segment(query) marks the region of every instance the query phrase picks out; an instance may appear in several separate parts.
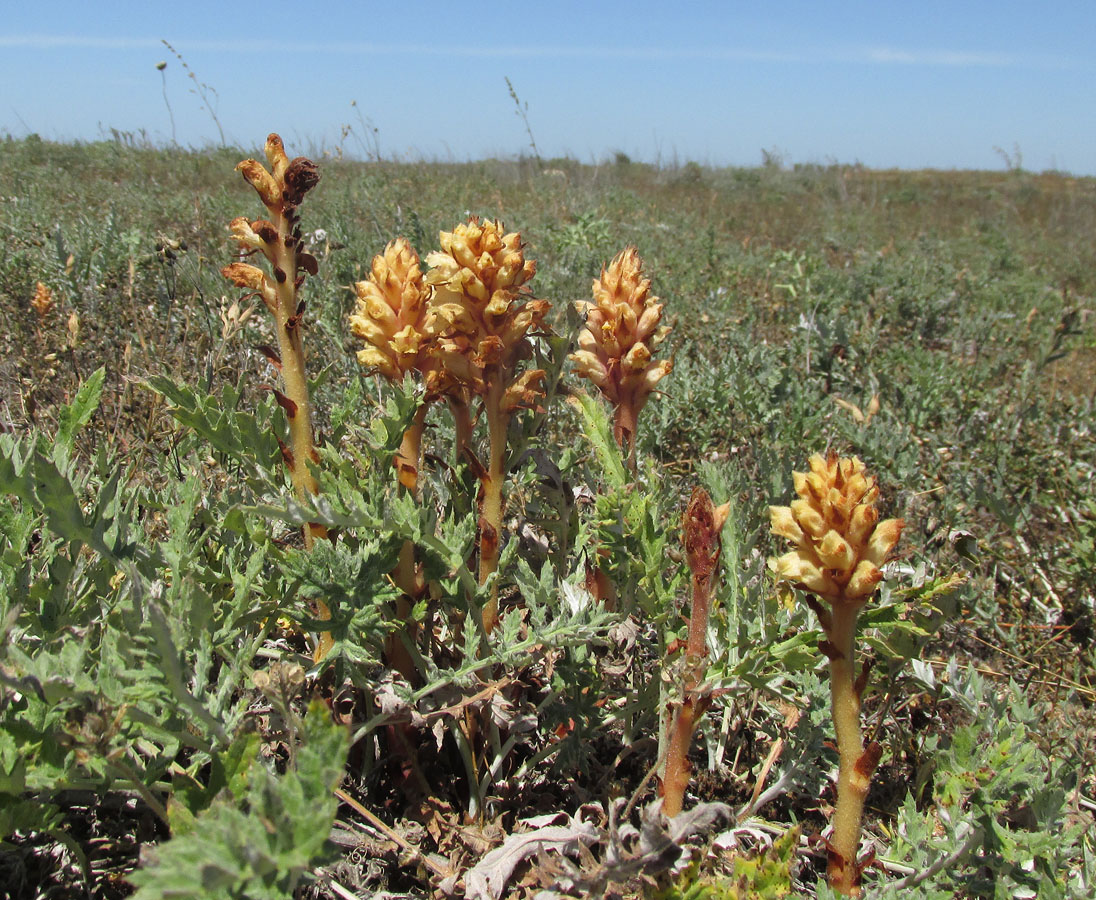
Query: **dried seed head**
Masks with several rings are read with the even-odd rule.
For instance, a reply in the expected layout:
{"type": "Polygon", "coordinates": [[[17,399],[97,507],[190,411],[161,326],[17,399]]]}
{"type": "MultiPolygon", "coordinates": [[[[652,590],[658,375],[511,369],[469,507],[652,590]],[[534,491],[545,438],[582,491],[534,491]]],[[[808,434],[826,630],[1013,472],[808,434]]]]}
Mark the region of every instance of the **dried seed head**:
{"type": "Polygon", "coordinates": [[[843,458],[831,453],[827,458],[817,454],[809,460],[810,472],[793,474],[795,490],[799,497],[787,507],[770,507],[771,527],[773,532],[791,542],[795,549],[768,562],[779,579],[818,595],[832,603],[864,604],[883,578],[881,567],[898,541],[904,522],[898,519],[879,521],[876,507],[879,491],[874,478],[857,457],[843,458]]]}
{"type": "Polygon", "coordinates": [[[270,170],[254,159],[246,159],[235,167],[256,190],[263,202],[272,213],[292,217],[304,196],[319,180],[318,167],[305,157],[298,157],[290,161],[285,152],[281,138],[272,132],[267,139],[265,151],[270,170]]]}
{"type": "Polygon", "coordinates": [[[593,302],[581,301],[576,305],[586,316],[585,326],[578,335],[578,350],[571,355],[577,374],[592,381],[612,404],[629,409],[632,422],[642,409],[658,381],[672,370],[671,361],[654,359],[654,353],[672,328],[660,325],[663,306],[650,292],[650,280],[643,275],[643,263],[635,247],[629,247],[617,255],[592,286],[593,302]]]}
{"type": "Polygon", "coordinates": [[[349,320],[352,333],[368,345],[357,354],[361,366],[375,369],[390,380],[401,380],[405,373],[413,370],[424,371],[429,365],[428,342],[425,332],[426,310],[426,292],[418,256],[407,240],[401,237],[389,243],[383,253],[374,257],[368,280],[356,283],[357,305],[349,320]]]}
{"type": "Polygon", "coordinates": [[[516,408],[535,404],[545,372],[536,370],[517,375],[518,363],[532,354],[528,334],[542,328],[550,305],[546,300],[530,299],[527,284],[537,271],[535,261],[525,259],[520,233],[505,233],[500,222],[472,219],[449,232],[440,233],[441,250],[428,254],[425,282],[431,290],[426,329],[434,343],[432,351],[439,366],[428,378],[428,390],[456,396],[486,393],[488,383],[502,383],[505,394],[502,405],[516,408]]]}

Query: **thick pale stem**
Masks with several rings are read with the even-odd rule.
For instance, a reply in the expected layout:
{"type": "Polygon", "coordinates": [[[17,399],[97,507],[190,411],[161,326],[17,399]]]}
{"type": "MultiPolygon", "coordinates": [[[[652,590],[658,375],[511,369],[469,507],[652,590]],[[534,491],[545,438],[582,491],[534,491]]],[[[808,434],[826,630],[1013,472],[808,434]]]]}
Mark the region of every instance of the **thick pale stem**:
{"type": "MultiPolygon", "coordinates": [[[[392,575],[393,581],[402,594],[396,601],[395,618],[403,627],[408,638],[414,642],[417,630],[411,619],[412,606],[414,601],[421,596],[423,588],[421,573],[415,559],[415,548],[413,542],[405,541],[401,548],[397,566],[392,575]]],[[[411,424],[405,432],[395,460],[401,486],[417,495],[418,474],[421,462],[421,443],[428,406],[423,405],[418,410],[411,424]]],[[[412,684],[418,683],[418,671],[411,653],[404,643],[399,633],[390,633],[385,640],[385,658],[390,665],[412,684]]]]}
{"type": "Polygon", "coordinates": [[[859,896],[859,872],[856,864],[861,832],[862,812],[870,781],[870,769],[866,774],[858,764],[864,756],[860,717],[860,698],[856,683],[855,662],[855,634],[859,606],[844,602],[833,603],[829,640],[832,645],[830,665],[832,711],[840,760],[837,790],[837,803],[833,821],[832,848],[835,852],[830,861],[828,879],[834,890],[847,895],[859,896]]]}
{"type": "MultiPolygon", "coordinates": [[[[503,492],[505,456],[509,416],[502,408],[503,387],[499,379],[490,384],[485,403],[490,445],[489,465],[487,475],[482,484],[480,519],[480,537],[479,581],[482,586],[498,568],[503,512],[503,492]]],[[[483,625],[489,635],[499,623],[497,584],[483,609],[483,625]]]]}
{"type": "Polygon", "coordinates": [[[473,433],[473,427],[471,414],[468,404],[462,400],[449,398],[449,406],[454,419],[455,433],[455,448],[457,460],[463,458],[465,452],[471,445],[473,433]]]}
{"type": "Polygon", "coordinates": [[[413,493],[417,493],[418,475],[421,464],[421,445],[425,424],[425,420],[428,407],[424,403],[417,411],[412,422],[404,433],[401,444],[394,461],[398,471],[398,477],[402,486],[413,493]]]}
{"type": "MultiPolygon", "coordinates": [[[[298,497],[303,499],[318,492],[318,486],[308,467],[315,456],[312,426],[312,418],[300,322],[297,316],[297,266],[295,249],[286,246],[286,238],[292,239],[292,228],[284,216],[279,213],[274,223],[278,236],[271,258],[278,299],[275,327],[279,346],[285,395],[295,406],[294,414],[288,415],[290,434],[290,447],[292,454],[291,479],[298,497]]],[[[315,537],[322,536],[324,530],[319,526],[308,525],[304,530],[305,547],[311,549],[315,537]]]]}
{"type": "MultiPolygon", "coordinates": [[[[288,415],[292,459],[290,474],[297,497],[302,500],[318,493],[318,484],[307,467],[315,458],[312,416],[300,320],[297,314],[297,262],[295,246],[287,246],[287,239],[292,241],[292,224],[283,214],[277,213],[274,223],[278,238],[270,252],[270,261],[276,283],[277,303],[275,322],[285,395],[294,405],[293,413],[288,415]]],[[[326,657],[334,645],[332,635],[327,631],[320,633],[313,654],[314,660],[319,661],[326,657]]],[[[328,531],[322,525],[310,524],[303,528],[304,547],[311,551],[316,538],[325,537],[328,531]]],[[[321,598],[315,601],[317,618],[324,620],[331,618],[330,609],[321,598]]]]}

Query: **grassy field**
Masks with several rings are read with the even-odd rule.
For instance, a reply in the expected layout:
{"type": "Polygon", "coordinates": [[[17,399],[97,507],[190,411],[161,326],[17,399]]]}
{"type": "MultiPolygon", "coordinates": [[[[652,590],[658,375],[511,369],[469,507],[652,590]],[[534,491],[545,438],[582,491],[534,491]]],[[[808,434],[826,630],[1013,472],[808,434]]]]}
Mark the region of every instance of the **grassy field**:
{"type": "MultiPolygon", "coordinates": [[[[884,750],[867,799],[863,831],[878,860],[863,878],[869,897],[1086,897],[1096,892],[1096,444],[1092,433],[1096,395],[1096,180],[1056,174],[874,171],[852,166],[739,169],[520,161],[416,165],[319,159],[321,179],[302,204],[302,239],[319,264],[300,294],[317,435],[319,499],[294,499],[280,460],[286,420],[276,401],[269,314],[219,273],[237,255],[227,222],[263,211],[234,165],[262,151],[137,149],[120,143],[58,145],[31,138],[0,143],[0,519],[0,839],[0,897],[161,897],[576,896],[725,897],[829,896],[824,843],[837,765],[819,620],[802,599],[774,581],[765,560],[785,549],[769,532],[768,506],[792,500],[792,478],[815,452],[859,456],[879,480],[883,512],[907,523],[881,592],[862,613],[860,648],[875,664],[863,695],[863,726],[884,750]],[[476,452],[453,451],[454,423],[440,402],[429,409],[419,493],[398,489],[389,463],[423,396],[361,372],[347,319],[374,255],[401,234],[426,258],[439,236],[472,216],[503,220],[537,262],[532,294],[553,304],[533,360],[547,372],[545,395],[510,423],[502,562],[493,588],[476,579],[476,452]],[[592,281],[625,245],[636,245],[672,330],[659,351],[674,363],[640,417],[634,471],[609,436],[607,411],[565,361],[592,281]],[[655,809],[666,715],[692,689],[680,645],[687,631],[689,573],[681,554],[681,512],[696,484],[729,505],[702,681],[707,709],[694,739],[686,813],[668,822],[655,809]],[[409,605],[397,587],[401,548],[413,544],[422,588],[409,605]],[[490,636],[469,624],[492,588],[501,596],[502,626],[490,636]],[[333,538],[305,551],[299,526],[321,522],[333,538]],[[393,672],[391,640],[411,648],[414,670],[393,672]],[[614,585],[615,603],[584,590],[598,570],[614,585]],[[558,829],[557,845],[520,840],[537,829],[558,829]]],[[[482,448],[488,423],[477,420],[473,448],[482,448]]]]}

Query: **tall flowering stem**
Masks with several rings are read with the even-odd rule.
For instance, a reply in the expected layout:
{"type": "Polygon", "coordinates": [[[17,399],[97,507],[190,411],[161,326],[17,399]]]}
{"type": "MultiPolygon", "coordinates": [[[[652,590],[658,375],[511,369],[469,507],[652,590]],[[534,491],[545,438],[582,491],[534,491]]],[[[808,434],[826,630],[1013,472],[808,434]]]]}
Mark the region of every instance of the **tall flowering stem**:
{"type": "Polygon", "coordinates": [[[730,506],[715,507],[708,493],[699,487],[694,489],[682,520],[683,538],[687,562],[691,572],[692,599],[685,661],[684,696],[672,719],[663,782],[663,811],[669,818],[678,815],[682,810],[684,794],[690,780],[690,768],[687,756],[696,725],[710,703],[710,696],[701,690],[707,655],[706,638],[714,581],[721,553],[721,531],[730,506]]]}
{"type": "Polygon", "coordinates": [[[867,679],[867,667],[857,676],[854,659],[857,616],[861,608],[869,601],[883,577],[881,568],[898,541],[905,522],[898,519],[879,520],[877,483],[859,459],[816,455],[809,460],[810,472],[793,474],[797,499],[788,507],[770,507],[772,532],[790,541],[795,549],[769,562],[778,579],[805,591],[827,637],[820,645],[830,662],[831,703],[840,761],[833,829],[828,848],[828,881],[833,889],[848,896],[859,896],[863,866],[857,861],[864,803],[882,748],[874,741],[864,746],[860,722],[861,695],[867,679]]]}
{"type": "MultiPolygon", "coordinates": [[[[269,265],[269,273],[242,260],[223,267],[222,274],[230,281],[259,295],[273,316],[278,346],[276,354],[270,353],[271,361],[280,369],[284,391],[274,392],[289,421],[290,444],[281,448],[296,492],[301,499],[318,492],[317,483],[307,465],[317,460],[302,335],[302,322],[305,305],[298,295],[306,274],[316,275],[317,260],[303,249],[298,209],[305,195],[320,179],[316,165],[304,157],[288,159],[279,135],[269,134],[265,147],[269,170],[253,158],[242,162],[236,167],[257,192],[271,218],[251,220],[241,215],[230,223],[231,230],[244,255],[263,254],[269,265]]],[[[303,530],[306,546],[310,548],[315,538],[326,534],[322,526],[310,525],[303,530]]]]}
{"type": "MultiPolygon", "coordinates": [[[[426,333],[427,295],[418,255],[405,238],[398,238],[388,244],[383,253],[374,257],[368,279],[354,285],[357,298],[356,308],[349,318],[352,333],[366,344],[357,354],[358,363],[392,381],[401,381],[408,372],[428,373],[432,367],[429,338],[426,333]]],[[[394,462],[401,487],[417,496],[422,452],[421,448],[428,403],[423,403],[405,432],[394,462]]],[[[409,637],[413,636],[410,614],[412,603],[423,594],[424,585],[412,542],[408,541],[403,544],[393,580],[403,593],[397,602],[396,616],[405,626],[409,637]]],[[[410,681],[415,682],[418,676],[412,657],[396,633],[386,640],[385,655],[389,663],[410,681]]]]}
{"type": "MultiPolygon", "coordinates": [[[[479,580],[482,585],[497,571],[504,506],[505,462],[509,421],[517,409],[534,407],[546,372],[521,366],[532,354],[530,335],[543,328],[550,303],[531,297],[527,284],[537,271],[535,261],[526,259],[520,233],[505,233],[501,222],[473,219],[439,235],[441,250],[428,254],[426,282],[432,289],[429,329],[435,341],[433,351],[439,367],[427,375],[427,389],[454,399],[455,412],[468,408],[468,398],[479,398],[488,429],[489,451],[487,466],[478,461],[467,444],[462,448],[472,457],[480,478],[479,551],[479,580]]],[[[499,624],[497,586],[481,613],[488,634],[499,624]]],[[[468,442],[470,419],[464,419],[462,440],[468,442]]]]}
{"type": "Polygon", "coordinates": [[[578,337],[578,349],[571,357],[575,364],[577,373],[593,382],[614,407],[614,436],[619,446],[628,448],[630,465],[634,468],[638,417],[658,381],[672,370],[672,361],[654,359],[654,353],[672,328],[660,325],[663,306],[650,292],[650,280],[643,275],[643,263],[635,247],[630,246],[617,255],[592,284],[593,301],[580,301],[577,305],[586,316],[585,324],[578,337]]]}

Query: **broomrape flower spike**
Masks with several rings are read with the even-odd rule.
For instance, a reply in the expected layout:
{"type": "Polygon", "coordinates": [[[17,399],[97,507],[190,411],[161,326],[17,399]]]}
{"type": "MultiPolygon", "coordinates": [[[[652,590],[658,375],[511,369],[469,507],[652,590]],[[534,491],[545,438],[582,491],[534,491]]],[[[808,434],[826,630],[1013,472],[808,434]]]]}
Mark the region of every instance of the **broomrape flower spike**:
{"type": "Polygon", "coordinates": [[[832,838],[828,844],[828,882],[839,893],[859,897],[862,866],[857,860],[864,800],[882,751],[877,742],[864,746],[860,725],[860,702],[867,669],[857,678],[854,663],[856,621],[860,608],[870,599],[883,577],[881,568],[898,541],[905,522],[898,519],[879,520],[876,505],[880,494],[876,482],[859,459],[816,455],[809,460],[809,473],[792,473],[797,499],[788,507],[770,507],[772,532],[790,541],[795,549],[768,562],[778,579],[825,601],[829,608],[809,598],[827,638],[820,645],[830,662],[831,703],[840,760],[832,838]]]}
{"type": "MultiPolygon", "coordinates": [[[[363,368],[371,369],[391,381],[402,381],[406,373],[417,371],[424,374],[432,368],[429,337],[426,332],[427,306],[427,291],[421,271],[419,257],[406,239],[401,237],[389,243],[383,253],[374,257],[369,278],[353,285],[357,296],[356,310],[349,317],[351,332],[367,345],[356,354],[363,368]]],[[[424,403],[418,410],[415,421],[406,433],[396,463],[401,484],[413,492],[417,486],[421,441],[427,407],[424,403]]]]}
{"type": "Polygon", "coordinates": [[[643,276],[643,263],[635,246],[629,246],[615,257],[592,286],[593,302],[578,301],[578,310],[586,314],[585,326],[578,335],[578,350],[569,357],[575,362],[577,373],[593,382],[614,407],[614,436],[621,449],[628,445],[630,462],[634,465],[638,417],[658,381],[672,371],[672,361],[653,359],[654,353],[671,330],[669,326],[660,326],[663,306],[650,292],[650,280],[643,276]]]}
{"type": "MultiPolygon", "coordinates": [[[[222,274],[236,285],[252,291],[261,298],[273,316],[278,343],[278,357],[272,360],[281,372],[285,393],[275,392],[280,406],[285,410],[289,422],[290,444],[283,452],[296,493],[301,498],[318,492],[318,486],[307,465],[316,461],[301,326],[305,305],[297,296],[306,274],[317,274],[317,260],[303,250],[298,210],[305,194],[317,183],[319,177],[316,165],[302,156],[289,161],[279,135],[269,134],[265,147],[269,170],[254,159],[243,160],[236,168],[256,191],[269,212],[270,219],[249,220],[242,216],[234,219],[229,227],[245,258],[260,252],[269,264],[269,273],[242,260],[223,267],[222,274]]],[[[314,539],[325,532],[319,525],[305,528],[305,545],[311,547],[314,539]]]]}
{"type": "MultiPolygon", "coordinates": [[[[392,381],[400,381],[411,371],[426,373],[431,367],[430,342],[425,330],[427,292],[417,254],[406,239],[401,237],[389,243],[383,253],[374,257],[369,278],[354,285],[357,296],[356,310],[348,317],[352,333],[367,345],[357,353],[358,363],[392,381]]],[[[422,595],[424,587],[420,568],[416,566],[413,542],[405,541],[392,579],[404,594],[397,601],[396,616],[412,639],[415,632],[411,618],[412,602],[422,595]]],[[[421,445],[428,405],[423,402],[405,433],[394,462],[403,488],[416,494],[421,461],[421,445]]],[[[417,679],[416,667],[399,634],[391,633],[386,641],[385,658],[413,684],[417,679]]]]}
{"type": "MultiPolygon", "coordinates": [[[[428,326],[438,367],[426,373],[427,392],[450,397],[455,412],[467,407],[469,397],[480,397],[489,433],[489,460],[486,469],[480,464],[479,579],[483,585],[497,569],[503,509],[503,489],[507,428],[514,411],[535,406],[546,372],[538,369],[520,371],[521,363],[531,355],[530,334],[542,328],[550,303],[530,298],[527,284],[537,271],[535,261],[526,259],[520,233],[505,233],[501,222],[472,219],[449,232],[440,232],[441,250],[427,255],[430,268],[425,279],[431,290],[428,326]]],[[[489,634],[498,623],[497,587],[483,610],[483,625],[489,634]]],[[[463,450],[470,453],[466,440],[468,428],[458,419],[458,433],[463,432],[463,450]]]]}

